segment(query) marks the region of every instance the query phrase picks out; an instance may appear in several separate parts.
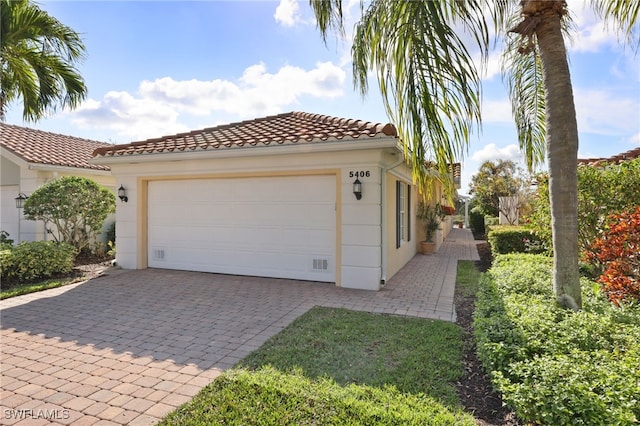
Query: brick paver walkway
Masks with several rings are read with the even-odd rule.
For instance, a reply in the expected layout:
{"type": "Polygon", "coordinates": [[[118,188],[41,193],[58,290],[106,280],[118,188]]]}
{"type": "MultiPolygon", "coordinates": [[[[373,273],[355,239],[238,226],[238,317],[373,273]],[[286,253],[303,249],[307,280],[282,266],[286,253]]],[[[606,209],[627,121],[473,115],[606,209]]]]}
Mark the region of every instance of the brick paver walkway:
{"type": "Polygon", "coordinates": [[[329,284],[152,269],[136,271],[111,271],[107,276],[84,283],[0,301],[2,329],[0,337],[0,424],[35,425],[52,423],[82,425],[128,424],[133,425],[153,424],[176,407],[189,400],[204,386],[313,306],[345,307],[350,309],[455,321],[453,297],[457,259],[478,259],[471,231],[454,229],[438,253],[430,256],[417,255],[378,292],[341,289],[329,284]]]}

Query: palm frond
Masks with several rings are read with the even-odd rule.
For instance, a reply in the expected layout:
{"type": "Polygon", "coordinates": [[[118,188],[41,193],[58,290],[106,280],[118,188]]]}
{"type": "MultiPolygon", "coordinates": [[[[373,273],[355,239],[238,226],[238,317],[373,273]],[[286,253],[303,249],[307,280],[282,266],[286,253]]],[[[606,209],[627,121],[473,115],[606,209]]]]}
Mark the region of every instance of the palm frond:
{"type": "Polygon", "coordinates": [[[4,119],[8,104],[22,97],[23,103],[23,118],[27,121],[35,121],[56,110],[58,106],[74,108],[85,98],[87,91],[84,81],[75,65],[84,58],[85,48],[79,35],[74,31],[46,13],[34,4],[26,0],[1,0],[0,35],[0,119],[4,119]]]}
{"type": "Polygon", "coordinates": [[[544,163],[545,157],[546,120],[545,91],[542,71],[542,67],[537,48],[533,41],[527,53],[522,52],[520,36],[510,36],[507,40],[507,46],[502,57],[502,74],[508,89],[512,107],[512,112],[516,125],[520,150],[524,156],[528,171],[531,172],[544,163]]]}
{"type": "Polygon", "coordinates": [[[604,20],[607,23],[613,26],[614,30],[624,35],[626,41],[633,49],[637,50],[640,46],[640,27],[638,23],[638,18],[640,14],[640,2],[636,0],[592,0],[591,2],[594,9],[604,20]]]}

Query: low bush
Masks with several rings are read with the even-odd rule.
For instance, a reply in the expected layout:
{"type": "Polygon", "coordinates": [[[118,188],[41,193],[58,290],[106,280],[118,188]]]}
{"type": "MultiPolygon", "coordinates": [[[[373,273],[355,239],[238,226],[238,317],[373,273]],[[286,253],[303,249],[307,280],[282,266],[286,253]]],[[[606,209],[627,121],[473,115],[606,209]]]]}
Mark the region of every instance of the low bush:
{"type": "Polygon", "coordinates": [[[485,230],[484,215],[474,208],[469,211],[469,223],[470,227],[476,235],[481,235],[485,234],[485,230]]]}
{"type": "Polygon", "coordinates": [[[582,279],[583,310],[576,312],[557,307],[552,291],[552,260],[545,256],[526,254],[498,255],[491,270],[483,276],[474,315],[474,326],[479,356],[504,400],[524,421],[536,424],[626,425],[637,424],[640,420],[640,381],[640,305],[613,306],[604,296],[595,282],[582,279]]]}
{"type": "Polygon", "coordinates": [[[485,226],[492,226],[499,225],[499,217],[491,216],[484,216],[484,222],[485,226]]]}
{"type": "Polygon", "coordinates": [[[39,241],[37,242],[23,242],[6,250],[0,251],[0,274],[3,281],[16,282],[27,282],[39,279],[49,278],[55,276],[69,273],[73,269],[76,252],[75,248],[68,244],[49,241],[39,241]]]}
{"type": "Polygon", "coordinates": [[[530,253],[537,254],[545,252],[542,240],[535,235],[532,231],[523,227],[505,225],[503,226],[492,226],[487,238],[494,255],[500,254],[519,253],[530,253]]]}

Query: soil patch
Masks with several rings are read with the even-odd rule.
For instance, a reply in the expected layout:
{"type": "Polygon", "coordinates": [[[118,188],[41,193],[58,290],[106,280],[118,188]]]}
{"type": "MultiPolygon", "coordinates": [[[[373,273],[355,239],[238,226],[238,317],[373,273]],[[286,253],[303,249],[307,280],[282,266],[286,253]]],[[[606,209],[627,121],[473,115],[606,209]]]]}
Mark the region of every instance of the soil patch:
{"type": "MultiPolygon", "coordinates": [[[[490,380],[477,356],[472,324],[472,317],[475,307],[475,296],[465,296],[457,287],[454,299],[457,317],[457,324],[462,326],[464,339],[463,356],[464,377],[456,385],[459,398],[466,410],[472,413],[479,425],[488,426],[515,426],[520,424],[514,413],[503,406],[501,396],[493,391],[490,380]]],[[[480,271],[485,272],[490,268],[492,260],[491,251],[487,242],[478,242],[477,247],[481,260],[475,263],[480,271]]]]}

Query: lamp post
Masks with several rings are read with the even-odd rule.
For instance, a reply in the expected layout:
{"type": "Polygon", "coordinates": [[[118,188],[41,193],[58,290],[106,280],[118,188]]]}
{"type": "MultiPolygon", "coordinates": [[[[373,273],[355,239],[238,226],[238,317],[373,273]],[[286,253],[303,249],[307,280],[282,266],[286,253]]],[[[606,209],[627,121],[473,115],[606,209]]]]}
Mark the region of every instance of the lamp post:
{"type": "Polygon", "coordinates": [[[17,240],[19,244],[21,241],[21,212],[24,207],[24,203],[29,198],[25,194],[20,192],[18,195],[15,199],[16,204],[16,208],[20,211],[18,211],[18,236],[17,240]]]}

